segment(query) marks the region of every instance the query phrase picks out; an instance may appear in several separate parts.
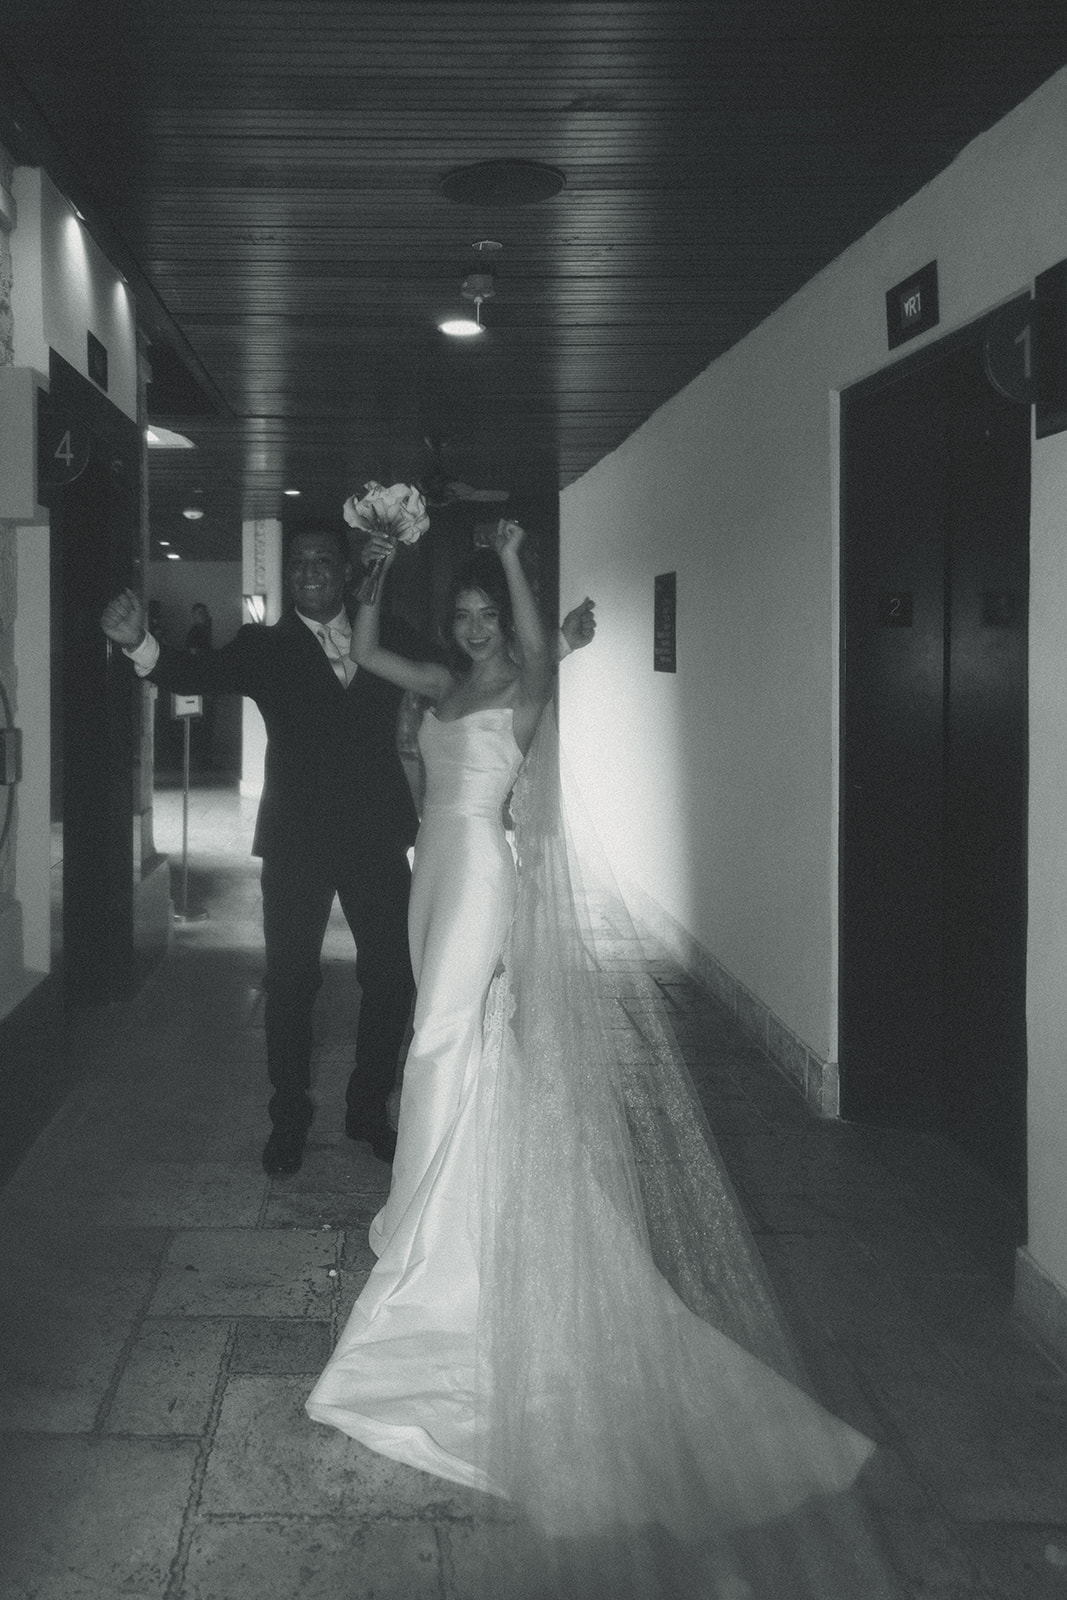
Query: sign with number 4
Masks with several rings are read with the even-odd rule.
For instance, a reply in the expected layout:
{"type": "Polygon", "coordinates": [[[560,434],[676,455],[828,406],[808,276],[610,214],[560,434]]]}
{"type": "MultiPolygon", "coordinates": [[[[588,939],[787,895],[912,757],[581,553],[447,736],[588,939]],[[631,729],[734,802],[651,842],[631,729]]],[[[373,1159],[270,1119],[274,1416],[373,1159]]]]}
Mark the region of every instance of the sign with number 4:
{"type": "Polygon", "coordinates": [[[64,412],[53,407],[48,397],[42,393],[39,397],[38,424],[38,480],[41,487],[58,487],[74,482],[86,468],[90,454],[90,435],[87,427],[64,412]]]}

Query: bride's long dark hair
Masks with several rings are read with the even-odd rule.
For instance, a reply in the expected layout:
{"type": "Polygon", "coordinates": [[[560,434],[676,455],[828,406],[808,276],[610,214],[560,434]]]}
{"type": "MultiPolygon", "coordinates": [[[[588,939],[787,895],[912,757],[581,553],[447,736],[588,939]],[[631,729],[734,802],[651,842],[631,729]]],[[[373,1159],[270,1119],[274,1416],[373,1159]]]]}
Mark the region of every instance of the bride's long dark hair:
{"type": "Polygon", "coordinates": [[[498,610],[501,630],[510,653],[514,642],[514,621],[510,595],[502,563],[495,551],[480,546],[455,571],[450,582],[439,629],[439,636],[446,653],[446,664],[453,675],[460,676],[471,670],[472,662],[456,643],[453,636],[453,624],[457,600],[460,594],[474,589],[484,594],[498,610]]]}

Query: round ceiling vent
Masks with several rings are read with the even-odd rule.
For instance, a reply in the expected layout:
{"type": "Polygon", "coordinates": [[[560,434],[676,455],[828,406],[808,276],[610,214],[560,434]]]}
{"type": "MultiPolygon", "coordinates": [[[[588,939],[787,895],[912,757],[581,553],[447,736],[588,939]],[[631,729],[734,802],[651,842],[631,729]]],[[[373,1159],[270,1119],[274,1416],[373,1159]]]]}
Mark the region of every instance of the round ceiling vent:
{"type": "Polygon", "coordinates": [[[497,207],[529,205],[547,200],[562,190],[566,182],[565,175],[557,169],[538,162],[512,159],[500,159],[482,162],[449,172],[440,179],[440,190],[451,201],[472,206],[497,207]]]}

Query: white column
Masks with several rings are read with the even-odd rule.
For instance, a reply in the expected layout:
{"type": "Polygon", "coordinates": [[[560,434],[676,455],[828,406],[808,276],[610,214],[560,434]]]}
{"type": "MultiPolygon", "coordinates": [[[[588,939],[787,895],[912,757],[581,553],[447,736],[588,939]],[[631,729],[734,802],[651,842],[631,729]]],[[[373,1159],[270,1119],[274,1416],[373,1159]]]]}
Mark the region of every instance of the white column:
{"type": "MultiPolygon", "coordinates": [[[[249,599],[262,601],[265,623],[273,623],[280,618],[284,604],[282,562],[282,525],[279,518],[247,519],[242,523],[242,592],[245,598],[246,621],[253,620],[248,604],[249,599]]],[[[258,708],[245,697],[242,715],[242,764],[240,790],[243,795],[258,796],[263,788],[266,731],[258,708]]]]}

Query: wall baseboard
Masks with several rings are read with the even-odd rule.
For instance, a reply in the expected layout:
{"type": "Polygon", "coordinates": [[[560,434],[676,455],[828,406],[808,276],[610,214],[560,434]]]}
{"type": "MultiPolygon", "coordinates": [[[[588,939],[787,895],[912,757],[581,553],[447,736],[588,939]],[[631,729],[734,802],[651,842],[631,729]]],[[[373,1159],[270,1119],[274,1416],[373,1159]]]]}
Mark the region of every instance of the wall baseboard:
{"type": "Polygon", "coordinates": [[[745,1033],[783,1072],[800,1091],[816,1115],[836,1119],[840,1110],[838,1063],[823,1060],[710,953],[684,927],[642,889],[628,881],[622,885],[624,897],[635,919],[648,930],[679,964],[736,1019],[745,1033]]]}
{"type": "Polygon", "coordinates": [[[1019,1322],[1038,1345],[1057,1365],[1067,1370],[1067,1289],[1052,1278],[1043,1270],[1023,1246],[1016,1253],[1015,1272],[1014,1311],[1019,1322]]]}

